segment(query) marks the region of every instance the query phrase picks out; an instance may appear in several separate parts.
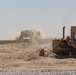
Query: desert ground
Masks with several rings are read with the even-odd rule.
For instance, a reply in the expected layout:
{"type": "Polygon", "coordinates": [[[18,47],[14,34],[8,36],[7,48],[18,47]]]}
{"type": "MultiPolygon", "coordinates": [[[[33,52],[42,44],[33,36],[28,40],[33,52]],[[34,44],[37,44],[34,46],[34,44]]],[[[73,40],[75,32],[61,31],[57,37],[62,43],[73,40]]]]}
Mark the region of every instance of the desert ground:
{"type": "Polygon", "coordinates": [[[0,44],[0,69],[16,70],[30,70],[34,69],[32,70],[40,69],[38,70],[43,69],[55,69],[53,68],[58,69],[76,69],[76,59],[74,58],[62,59],[58,59],[51,56],[47,57],[45,57],[39,56],[40,48],[44,45],[42,44],[38,44],[24,43],[9,43],[7,44],[0,44]]]}

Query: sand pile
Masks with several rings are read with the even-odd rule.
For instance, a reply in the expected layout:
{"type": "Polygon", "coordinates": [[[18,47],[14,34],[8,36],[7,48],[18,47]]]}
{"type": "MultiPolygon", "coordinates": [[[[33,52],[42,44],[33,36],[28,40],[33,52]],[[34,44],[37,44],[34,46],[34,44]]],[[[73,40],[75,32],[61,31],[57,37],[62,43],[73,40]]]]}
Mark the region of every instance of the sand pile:
{"type": "Polygon", "coordinates": [[[39,53],[35,51],[36,52],[29,52],[31,53],[27,52],[25,54],[24,50],[23,52],[19,54],[17,59],[23,59],[25,61],[35,60],[38,59],[39,55],[39,53]]]}
{"type": "Polygon", "coordinates": [[[25,60],[25,61],[34,59],[38,58],[38,54],[39,56],[38,52],[35,51],[38,50],[38,46],[37,48],[34,44],[34,47],[32,44],[24,43],[16,43],[14,44],[6,44],[0,45],[0,58],[5,59],[17,59],[21,60],[21,59],[25,60]]]}
{"type": "Polygon", "coordinates": [[[6,44],[0,45],[0,69],[15,69],[13,70],[18,69],[18,70],[23,69],[43,69],[58,68],[56,69],[61,68],[72,68],[70,69],[76,68],[76,59],[72,58],[66,59],[60,59],[52,58],[51,56],[52,54],[48,56],[50,57],[41,57],[39,56],[40,48],[38,44],[38,46],[34,44],[22,43],[9,43],[11,44],[6,44]]]}

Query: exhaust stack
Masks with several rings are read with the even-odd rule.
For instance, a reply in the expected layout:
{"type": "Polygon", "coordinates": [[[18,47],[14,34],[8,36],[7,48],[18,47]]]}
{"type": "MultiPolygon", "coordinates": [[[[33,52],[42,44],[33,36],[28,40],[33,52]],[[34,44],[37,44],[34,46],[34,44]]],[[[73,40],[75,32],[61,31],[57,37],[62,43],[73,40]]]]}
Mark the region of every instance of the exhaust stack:
{"type": "Polygon", "coordinates": [[[63,28],[63,40],[65,37],[65,25],[63,28]]]}

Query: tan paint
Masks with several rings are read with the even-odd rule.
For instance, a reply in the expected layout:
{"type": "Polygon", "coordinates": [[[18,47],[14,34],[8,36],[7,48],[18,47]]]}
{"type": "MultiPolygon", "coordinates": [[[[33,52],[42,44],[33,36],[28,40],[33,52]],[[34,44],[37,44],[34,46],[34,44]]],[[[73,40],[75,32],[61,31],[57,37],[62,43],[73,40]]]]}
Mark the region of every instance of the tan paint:
{"type": "Polygon", "coordinates": [[[71,45],[74,47],[76,47],[76,44],[74,44],[74,36],[76,33],[76,26],[71,26],[71,45]]]}

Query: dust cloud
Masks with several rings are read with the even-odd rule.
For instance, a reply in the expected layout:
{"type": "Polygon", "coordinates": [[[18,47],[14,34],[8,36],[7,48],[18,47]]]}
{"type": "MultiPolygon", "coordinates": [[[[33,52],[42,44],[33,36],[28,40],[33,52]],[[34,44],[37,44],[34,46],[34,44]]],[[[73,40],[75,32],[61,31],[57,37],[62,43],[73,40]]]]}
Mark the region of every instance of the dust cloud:
{"type": "Polygon", "coordinates": [[[13,35],[10,36],[10,40],[16,40],[20,37],[21,33],[21,31],[28,30],[32,30],[30,31],[34,33],[33,38],[34,39],[39,38],[37,39],[42,39],[46,38],[45,34],[44,34],[43,30],[39,29],[41,28],[33,27],[35,28],[27,29],[20,29],[14,32],[13,35]]]}

